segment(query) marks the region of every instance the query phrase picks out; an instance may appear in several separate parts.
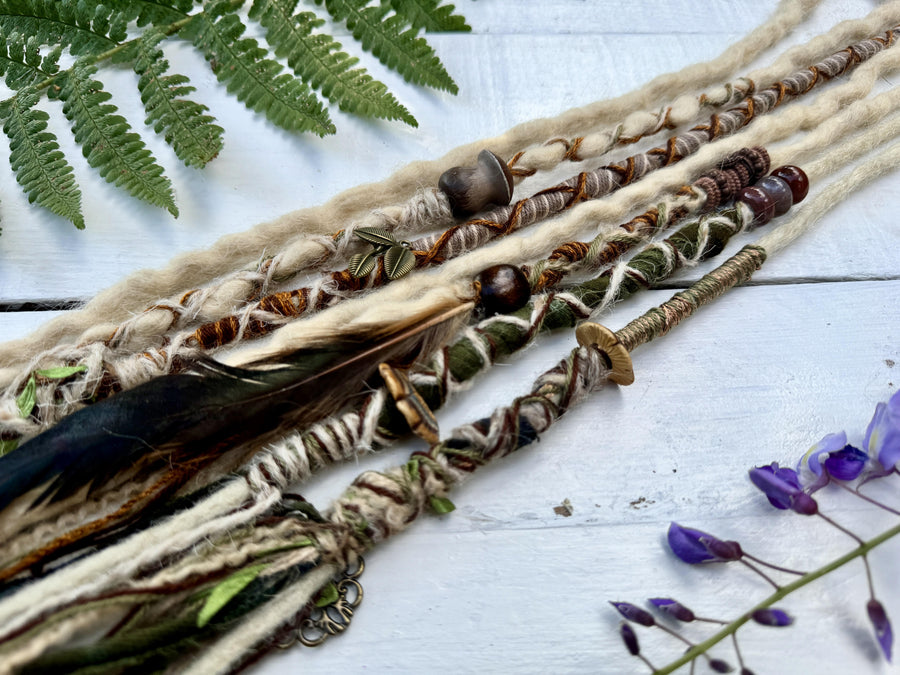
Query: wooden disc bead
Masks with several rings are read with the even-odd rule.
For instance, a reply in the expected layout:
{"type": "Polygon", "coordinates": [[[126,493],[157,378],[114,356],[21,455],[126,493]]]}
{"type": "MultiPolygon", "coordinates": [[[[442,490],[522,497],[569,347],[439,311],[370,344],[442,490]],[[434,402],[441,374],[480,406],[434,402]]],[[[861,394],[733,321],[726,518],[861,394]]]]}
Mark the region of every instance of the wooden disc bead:
{"type": "Polygon", "coordinates": [[[809,179],[803,170],[796,166],[792,165],[787,165],[776,168],[770,175],[780,178],[786,182],[790,188],[793,196],[793,204],[799,203],[807,196],[809,188],[809,179]]]}
{"type": "Polygon", "coordinates": [[[530,286],[524,273],[516,266],[502,264],[487,268],[480,273],[477,280],[480,285],[480,303],[486,316],[510,313],[522,308],[528,303],[531,293],[530,286]]]}
{"type": "Polygon", "coordinates": [[[736,201],[742,202],[748,205],[755,216],[752,222],[754,226],[766,225],[775,215],[775,201],[768,193],[756,186],[751,186],[742,189],[736,196],[736,201]]]}

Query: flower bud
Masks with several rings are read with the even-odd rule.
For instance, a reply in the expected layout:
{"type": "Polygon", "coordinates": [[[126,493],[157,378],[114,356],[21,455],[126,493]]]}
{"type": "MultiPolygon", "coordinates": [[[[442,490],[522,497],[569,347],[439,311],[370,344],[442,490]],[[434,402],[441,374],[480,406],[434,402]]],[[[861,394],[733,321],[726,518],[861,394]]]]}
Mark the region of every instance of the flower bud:
{"type": "Polygon", "coordinates": [[[640,652],[640,649],[637,637],[631,626],[626,622],[622,622],[620,626],[620,634],[629,652],[633,656],[638,656],[640,652]]]}
{"type": "Polygon", "coordinates": [[[659,609],[667,613],[676,619],[683,622],[690,622],[695,619],[695,615],[693,611],[671,598],[652,598],[648,601],[659,609]]]}
{"type": "Polygon", "coordinates": [[[877,639],[886,659],[890,662],[893,641],[892,628],[883,605],[877,599],[873,598],[867,602],[867,612],[870,620],[874,627],[877,639]]]}
{"type": "Polygon", "coordinates": [[[755,610],[751,616],[754,621],[762,625],[776,627],[781,627],[793,624],[793,618],[783,611],[778,609],[768,608],[755,610]]]}
{"type": "Polygon", "coordinates": [[[633,604],[625,602],[616,602],[610,601],[610,604],[614,606],[625,619],[647,627],[655,625],[655,619],[649,612],[633,604]]]}

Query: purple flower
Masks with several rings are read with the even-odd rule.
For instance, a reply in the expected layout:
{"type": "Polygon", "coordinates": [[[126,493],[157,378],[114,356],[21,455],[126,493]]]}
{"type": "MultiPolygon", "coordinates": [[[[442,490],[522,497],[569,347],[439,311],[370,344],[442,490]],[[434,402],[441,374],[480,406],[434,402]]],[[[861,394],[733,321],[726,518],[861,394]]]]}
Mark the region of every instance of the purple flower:
{"type": "Polygon", "coordinates": [[[695,619],[695,615],[693,611],[671,598],[652,598],[648,601],[659,609],[667,613],[676,619],[683,622],[690,622],[695,619]]]}
{"type": "Polygon", "coordinates": [[[762,625],[768,626],[781,627],[793,624],[793,618],[783,611],[778,609],[769,608],[765,608],[754,611],[751,616],[754,621],[762,625]]]}
{"type": "Polygon", "coordinates": [[[841,432],[827,435],[809,449],[798,464],[798,472],[801,472],[801,483],[805,485],[809,493],[815,492],[829,482],[829,476],[822,468],[823,455],[826,459],[830,453],[838,451],[847,444],[846,432],[841,432]],[[809,473],[803,470],[808,469],[809,473]]]}
{"type": "Polygon", "coordinates": [[[732,666],[727,662],[721,659],[713,658],[708,661],[708,665],[714,672],[719,673],[728,673],[733,671],[732,666]]]}
{"type": "Polygon", "coordinates": [[[868,455],[861,450],[851,445],[845,445],[843,448],[835,452],[831,452],[824,462],[825,471],[834,479],[842,481],[853,481],[860,475],[868,460],[868,455]]]}
{"type": "Polygon", "coordinates": [[[817,504],[814,499],[801,490],[799,477],[796,471],[788,468],[781,468],[776,462],[770,465],[754,468],[749,471],[750,480],[765,494],[772,505],[780,509],[790,509],[805,515],[812,515],[818,512],[817,504]]]}
{"type": "Polygon", "coordinates": [[[610,604],[614,606],[624,618],[644,626],[655,626],[655,619],[649,612],[633,604],[625,602],[616,602],[610,601],[610,604]]]}
{"type": "Polygon", "coordinates": [[[629,652],[633,656],[638,656],[640,652],[639,642],[633,628],[626,622],[622,622],[620,626],[620,634],[629,652]]]}
{"type": "Polygon", "coordinates": [[[865,449],[871,456],[876,457],[885,470],[889,472],[894,469],[900,459],[900,390],[891,397],[887,403],[878,403],[874,415],[867,429],[864,444],[865,449]]]}
{"type": "Polygon", "coordinates": [[[867,612],[875,630],[877,640],[887,660],[891,662],[891,655],[893,638],[891,625],[883,606],[878,600],[871,598],[867,604],[867,612]]]}
{"type": "Polygon", "coordinates": [[[690,564],[694,564],[710,562],[726,562],[740,559],[743,553],[737,541],[723,541],[707,533],[695,529],[683,527],[672,521],[667,535],[668,543],[673,553],[683,561],[690,564]]]}

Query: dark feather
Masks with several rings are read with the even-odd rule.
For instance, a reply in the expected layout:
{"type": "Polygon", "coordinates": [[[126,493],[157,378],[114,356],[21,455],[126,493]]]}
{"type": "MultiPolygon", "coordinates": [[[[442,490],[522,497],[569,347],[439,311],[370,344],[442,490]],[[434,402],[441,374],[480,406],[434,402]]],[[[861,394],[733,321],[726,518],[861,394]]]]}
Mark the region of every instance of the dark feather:
{"type": "Polygon", "coordinates": [[[286,424],[308,424],[335,412],[360,391],[381,362],[408,364],[442,344],[470,312],[471,303],[442,307],[398,325],[376,327],[332,339],[328,343],[280,354],[242,368],[229,366],[199,355],[186,372],[160,377],[75,412],[50,429],[0,459],[0,510],[32,489],[51,481],[33,503],[68,497],[87,485],[100,486],[120,471],[148,457],[166,457],[177,451],[183,458],[232,446],[275,430],[286,424]]]}

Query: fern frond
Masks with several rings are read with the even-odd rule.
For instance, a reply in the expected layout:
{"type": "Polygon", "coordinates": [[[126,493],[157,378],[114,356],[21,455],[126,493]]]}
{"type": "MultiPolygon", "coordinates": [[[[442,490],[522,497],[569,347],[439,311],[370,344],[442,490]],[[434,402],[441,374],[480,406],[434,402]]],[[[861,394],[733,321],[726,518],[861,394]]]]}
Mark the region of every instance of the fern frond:
{"type": "Polygon", "coordinates": [[[31,87],[20,90],[16,96],[0,103],[0,115],[4,120],[3,130],[9,138],[10,150],[10,162],[17,180],[27,195],[28,199],[73,222],[78,229],[84,229],[84,221],[81,209],[81,194],[75,182],[73,170],[60,150],[55,136],[47,130],[48,113],[34,108],[40,97],[31,87]]]}
{"type": "Polygon", "coordinates": [[[160,27],[173,23],[186,17],[195,4],[195,0],[105,0],[105,4],[119,10],[131,21],[135,21],[139,27],[150,25],[160,27]]]}
{"type": "Polygon", "coordinates": [[[403,17],[414,29],[424,28],[425,32],[471,32],[471,27],[467,25],[464,17],[453,13],[455,7],[451,5],[440,5],[440,0],[381,0],[382,6],[393,9],[396,14],[403,17]]]}
{"type": "Polygon", "coordinates": [[[335,20],[343,22],[365,50],[369,51],[385,65],[399,73],[406,81],[456,93],[459,89],[443,66],[433,50],[424,39],[416,37],[417,29],[412,28],[405,30],[404,18],[396,14],[385,18],[389,10],[381,6],[366,7],[368,0],[315,0],[319,5],[324,1],[325,7],[335,20]]]}
{"type": "Polygon", "coordinates": [[[86,0],[0,0],[0,28],[7,33],[17,32],[28,36],[41,45],[62,45],[75,55],[100,52],[110,48],[126,38],[127,18],[120,12],[107,6],[86,0]]]}
{"type": "Polygon", "coordinates": [[[266,38],[276,55],[285,59],[294,72],[313,88],[321,90],[322,94],[331,101],[337,103],[341,110],[362,116],[401,120],[415,127],[418,122],[388,91],[384,84],[374,79],[362,68],[353,68],[359,60],[345,53],[338,42],[327,35],[312,33],[325,22],[310,11],[293,15],[298,0],[254,0],[248,16],[258,22],[267,30],[266,38]]]}
{"type": "Polygon", "coordinates": [[[178,213],[170,182],[140,137],[132,131],[126,120],[115,113],[116,106],[106,103],[111,97],[93,77],[97,69],[92,65],[77,62],[70,70],[60,75],[57,81],[59,89],[50,88],[50,93],[63,101],[63,112],[72,125],[75,140],[82,146],[84,155],[91,166],[97,169],[107,181],[123,188],[135,197],[164,208],[177,217],[178,213]]]}
{"type": "Polygon", "coordinates": [[[169,65],[158,45],[165,35],[157,29],[149,29],[144,35],[133,68],[140,75],[138,86],[147,114],[146,124],[151,125],[157,133],[162,134],[177,155],[186,165],[202,168],[222,150],[224,130],[213,123],[215,118],[205,114],[209,108],[181,97],[197,90],[188,84],[188,77],[181,75],[165,75],[169,65]]]}
{"type": "Polygon", "coordinates": [[[39,42],[33,36],[27,39],[20,33],[5,34],[0,28],[0,76],[6,75],[6,85],[15,91],[45,79],[58,71],[58,61],[62,48],[58,46],[45,55],[41,55],[39,42]]]}
{"type": "Polygon", "coordinates": [[[324,107],[305,83],[288,73],[283,73],[283,67],[278,62],[264,58],[268,51],[259,47],[256,40],[250,38],[240,39],[246,29],[239,17],[231,10],[234,5],[226,0],[213,0],[202,12],[195,15],[182,30],[180,34],[189,39],[202,51],[219,81],[226,85],[226,89],[252,110],[263,113],[276,125],[291,131],[311,131],[321,136],[334,133],[335,129],[324,107]]]}

